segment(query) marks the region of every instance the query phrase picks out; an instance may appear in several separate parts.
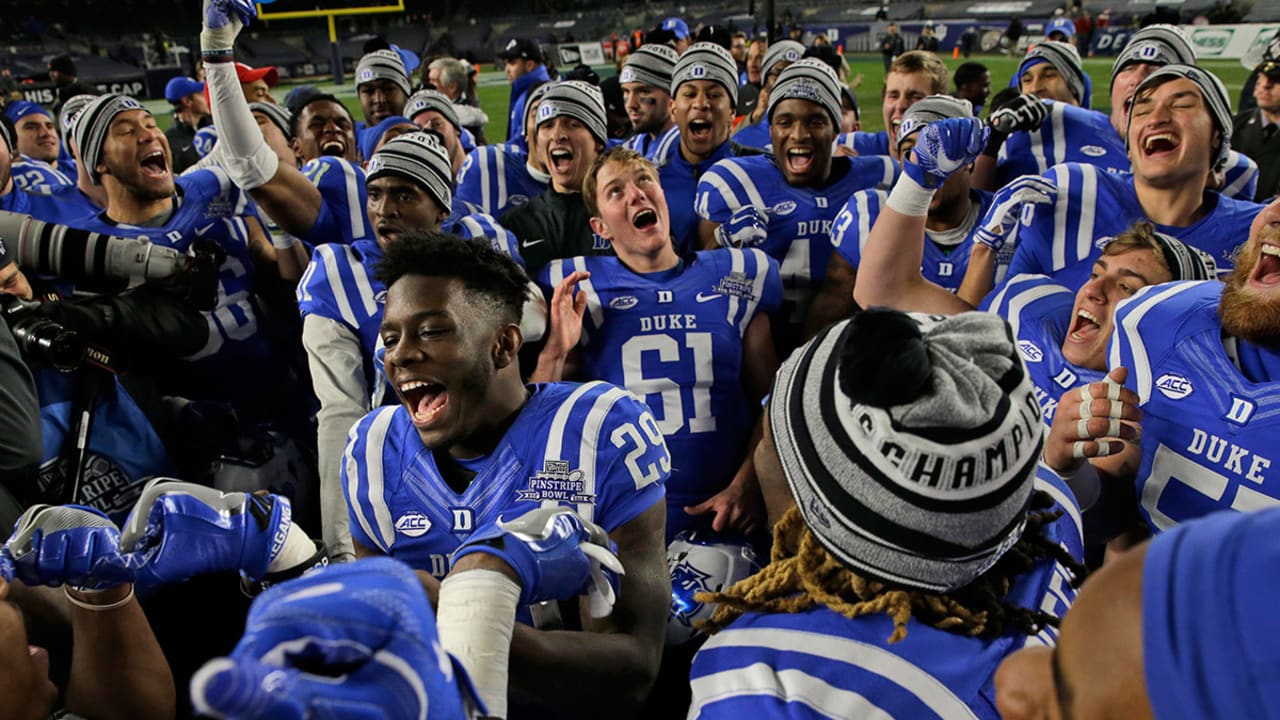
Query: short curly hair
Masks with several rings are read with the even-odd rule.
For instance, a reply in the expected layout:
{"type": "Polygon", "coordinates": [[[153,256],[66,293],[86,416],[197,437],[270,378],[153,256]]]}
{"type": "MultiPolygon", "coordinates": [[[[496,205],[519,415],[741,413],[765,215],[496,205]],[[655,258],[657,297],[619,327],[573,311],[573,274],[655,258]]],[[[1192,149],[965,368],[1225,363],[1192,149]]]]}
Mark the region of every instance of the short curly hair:
{"type": "Polygon", "coordinates": [[[406,275],[460,279],[466,290],[484,301],[487,306],[495,311],[503,323],[520,324],[528,279],[523,269],[509,257],[495,250],[487,243],[468,240],[449,234],[413,229],[404,233],[394,242],[389,244],[376,268],[376,278],[389,288],[406,275]]]}

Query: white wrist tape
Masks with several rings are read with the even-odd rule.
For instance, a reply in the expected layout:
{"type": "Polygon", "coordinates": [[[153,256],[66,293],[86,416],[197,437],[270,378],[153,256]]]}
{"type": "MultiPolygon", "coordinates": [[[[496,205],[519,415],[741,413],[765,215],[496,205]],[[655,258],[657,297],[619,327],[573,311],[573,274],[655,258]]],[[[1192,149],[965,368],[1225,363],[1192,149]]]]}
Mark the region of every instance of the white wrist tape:
{"type": "Polygon", "coordinates": [[[511,641],[520,592],[519,584],[500,572],[476,569],[451,575],[441,583],[436,622],[441,646],[464,666],[478,694],[487,707],[487,717],[503,718],[507,716],[508,671],[511,641]]]}
{"type": "Polygon", "coordinates": [[[234,183],[244,190],[252,190],[262,186],[274,177],[279,165],[279,159],[267,144],[244,98],[234,64],[229,62],[217,63],[206,63],[206,78],[214,124],[218,131],[218,147],[222,148],[221,160],[224,168],[234,183]]]}
{"type": "Polygon", "coordinates": [[[271,233],[271,238],[272,246],[278,250],[289,250],[300,242],[296,237],[281,230],[271,233]]]}
{"type": "Polygon", "coordinates": [[[231,54],[238,32],[231,23],[222,28],[202,28],[200,35],[200,47],[202,52],[217,52],[224,51],[231,54]]]}
{"type": "Polygon", "coordinates": [[[299,525],[293,524],[289,529],[285,542],[280,551],[268,565],[267,574],[273,574],[297,567],[317,554],[316,544],[299,525]]]}
{"type": "Polygon", "coordinates": [[[886,203],[888,207],[904,215],[920,217],[927,216],[929,208],[935,191],[922,187],[904,171],[899,177],[892,189],[886,203]]]}

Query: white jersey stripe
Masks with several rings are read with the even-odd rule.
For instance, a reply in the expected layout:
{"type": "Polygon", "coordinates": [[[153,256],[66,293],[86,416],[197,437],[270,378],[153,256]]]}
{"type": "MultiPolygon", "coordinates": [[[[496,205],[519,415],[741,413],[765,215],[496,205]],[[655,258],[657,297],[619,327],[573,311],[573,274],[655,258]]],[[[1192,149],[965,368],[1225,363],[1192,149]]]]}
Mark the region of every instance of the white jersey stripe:
{"type": "MultiPolygon", "coordinates": [[[[757,208],[767,208],[766,204],[763,199],[750,176],[736,163],[728,162],[719,165],[728,171],[741,185],[747,196],[747,204],[757,208]]],[[[743,203],[739,203],[739,208],[743,203]]]]}
{"type": "Polygon", "coordinates": [[[355,328],[359,326],[343,285],[336,256],[337,248],[345,250],[342,246],[330,243],[317,245],[316,250],[321,256],[325,269],[325,276],[342,318],[350,327],[355,328]]]}
{"type": "MultiPolygon", "coordinates": [[[[1020,337],[1020,323],[1021,315],[1026,306],[1045,297],[1056,294],[1072,294],[1066,287],[1055,285],[1040,285],[1024,292],[1018,293],[1009,303],[1006,320],[1010,323],[1014,338],[1020,337]]],[[[1008,290],[1008,285],[1002,294],[1008,290]]],[[[1000,306],[993,304],[993,308],[1000,306]]]]}
{"type": "MultiPolygon", "coordinates": [[[[1094,241],[1094,212],[1081,212],[1079,218],[1079,226],[1077,232],[1077,244],[1075,260],[1087,258],[1091,255],[1094,241]]],[[[1082,208],[1096,208],[1098,191],[1097,186],[1098,180],[1096,167],[1089,165],[1080,165],[1082,181],[1080,195],[1082,208]]]]}
{"type": "Polygon", "coordinates": [[[1067,145],[1064,126],[1065,103],[1054,103],[1051,109],[1051,117],[1053,140],[1053,165],[1066,163],[1067,145]]]}
{"type": "MultiPolygon", "coordinates": [[[[730,248],[731,268],[731,273],[743,273],[745,269],[745,255],[741,249],[734,248],[730,248]]],[[[728,300],[727,323],[733,324],[738,314],[740,303],[739,299],[737,295],[730,294],[728,300]]]]}
{"type": "Polygon", "coordinates": [[[895,685],[912,694],[940,717],[950,720],[977,719],[972,710],[943,683],[925,671],[890,651],[856,640],[819,633],[771,628],[736,629],[730,628],[712,637],[703,647],[702,652],[715,648],[750,647],[766,647],[778,652],[791,652],[802,653],[852,665],[881,676],[895,685]]]}
{"type": "Polygon", "coordinates": [[[498,152],[494,152],[495,160],[495,170],[497,185],[498,204],[492,206],[495,208],[505,208],[508,202],[507,187],[505,172],[505,153],[498,152]]]}
{"type": "MultiPolygon", "coordinates": [[[[1198,283],[1179,283],[1157,290],[1153,290],[1145,297],[1137,298],[1139,305],[1126,315],[1122,322],[1121,330],[1127,338],[1131,354],[1133,367],[1129,368],[1142,406],[1149,400],[1153,381],[1150,359],[1138,327],[1145,314],[1166,298],[1171,298],[1184,291],[1197,287],[1198,283]]],[[[1113,342],[1111,359],[1113,368],[1121,363],[1119,356],[1119,342],[1113,342]]]]}
{"type": "MultiPolygon", "coordinates": [[[[705,181],[716,191],[720,194],[727,208],[731,210],[736,210],[741,206],[733,192],[723,178],[717,174],[709,173],[703,176],[700,182],[705,181]]],[[[697,207],[697,214],[703,219],[707,219],[708,213],[706,209],[709,201],[708,195],[704,194],[702,198],[701,207],[697,207]]]]}
{"type": "Polygon", "coordinates": [[[359,295],[363,303],[364,309],[367,316],[372,317],[377,311],[377,303],[375,294],[370,283],[368,273],[363,263],[359,263],[353,262],[351,266],[353,278],[359,295]]]}
{"type": "Polygon", "coordinates": [[[1070,197],[1070,173],[1068,168],[1059,165],[1053,171],[1057,194],[1054,209],[1054,226],[1052,246],[1052,267],[1055,272],[1062,269],[1066,266],[1065,255],[1066,233],[1071,206],[1070,197]]]}
{"type": "Polygon", "coordinates": [[[690,709],[689,718],[697,718],[704,707],[720,700],[748,696],[768,696],[776,698],[784,703],[800,703],[821,716],[833,718],[857,718],[861,720],[894,720],[892,716],[860,694],[834,686],[801,670],[793,669],[775,671],[764,663],[756,663],[749,666],[724,671],[692,680],[692,689],[696,704],[690,709]]]}
{"type": "Polygon", "coordinates": [[[385,443],[387,431],[398,407],[388,406],[378,410],[365,438],[364,468],[367,472],[366,482],[368,508],[359,498],[360,479],[359,464],[354,457],[354,436],[349,443],[344,459],[347,466],[348,495],[358,520],[367,535],[378,543],[382,552],[389,553],[394,542],[395,532],[389,509],[386,503],[382,453],[385,443]],[[365,511],[371,508],[375,517],[369,518],[365,511]]]}
{"type": "MultiPolygon", "coordinates": [[[[476,159],[480,175],[481,201],[485,212],[493,212],[494,208],[501,207],[495,204],[496,200],[489,178],[489,163],[485,157],[485,153],[492,152],[492,148],[486,148],[476,159]]],[[[493,153],[496,155],[501,155],[501,153],[493,153]]]]}
{"type": "Polygon", "coordinates": [[[1245,168],[1231,184],[1223,188],[1220,192],[1224,197],[1235,197],[1244,190],[1257,175],[1259,171],[1258,166],[1248,158],[1241,155],[1232,149],[1229,153],[1226,165],[1229,170],[1242,166],[1245,168]]]}
{"type": "Polygon", "coordinates": [[[1029,147],[1036,163],[1037,171],[1041,173],[1045,172],[1049,166],[1044,155],[1045,129],[1050,123],[1046,121],[1041,124],[1038,128],[1029,133],[1029,147]]]}
{"type": "Polygon", "coordinates": [[[747,309],[739,326],[740,337],[745,335],[746,330],[753,318],[760,301],[763,297],[764,287],[769,271],[768,256],[761,250],[753,247],[750,251],[755,260],[756,270],[752,291],[752,297],[747,304],[747,309]]]}
{"type": "Polygon", "coordinates": [[[343,170],[347,197],[347,205],[350,217],[351,238],[364,238],[369,234],[366,227],[367,210],[360,204],[359,183],[363,181],[357,177],[354,166],[350,163],[344,161],[339,163],[343,170]]]}
{"type": "MultiPolygon", "coordinates": [[[[597,489],[596,481],[597,477],[596,464],[601,437],[605,429],[604,420],[617,401],[628,395],[627,391],[614,387],[598,396],[587,415],[581,430],[579,456],[577,466],[582,472],[583,483],[582,494],[594,499],[597,489]]],[[[594,522],[595,501],[577,504],[577,511],[580,516],[589,521],[594,522]]]]}
{"type": "Polygon", "coordinates": [[[855,205],[858,216],[858,230],[859,256],[865,253],[867,241],[868,241],[871,227],[870,208],[869,209],[870,201],[869,193],[863,192],[854,193],[855,205]]]}
{"type": "MultiPolygon", "coordinates": [[[[601,299],[590,278],[578,282],[579,289],[587,295],[587,311],[591,316],[594,325],[597,329],[603,325],[603,309],[601,299]]],[[[575,271],[587,272],[585,257],[579,256],[571,260],[575,271]]]]}

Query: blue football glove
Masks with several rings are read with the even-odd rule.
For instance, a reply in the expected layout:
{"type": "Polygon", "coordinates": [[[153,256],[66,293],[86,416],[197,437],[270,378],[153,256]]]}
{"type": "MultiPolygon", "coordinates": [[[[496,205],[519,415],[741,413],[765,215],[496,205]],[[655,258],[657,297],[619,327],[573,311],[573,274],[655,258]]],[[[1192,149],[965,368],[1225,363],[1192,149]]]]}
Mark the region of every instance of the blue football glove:
{"type": "Polygon", "coordinates": [[[133,578],[120,553],[118,528],[101,512],[92,508],[74,505],[57,506],[35,505],[25,511],[15,523],[14,530],[0,552],[12,566],[12,574],[29,586],[42,585],[57,586],[65,584],[92,589],[102,589],[130,582],[133,578]]]}
{"type": "Polygon", "coordinates": [[[372,558],[322,569],[270,589],[254,601],[247,619],[245,633],[229,657],[211,660],[190,679],[191,700],[200,715],[223,718],[394,720],[402,718],[455,719],[465,717],[462,687],[470,687],[464,672],[440,646],[429,602],[418,578],[405,565],[389,558],[372,558]]]}
{"type": "Polygon", "coordinates": [[[257,581],[265,577],[271,564],[283,547],[292,525],[290,504],[287,498],[273,494],[259,495],[240,492],[225,493],[209,487],[161,478],[149,482],[126,522],[120,545],[128,566],[133,569],[138,583],[145,588],[182,581],[200,574],[237,569],[250,580],[257,581]]]}
{"type": "Polygon", "coordinates": [[[15,575],[15,568],[11,559],[0,549],[0,578],[7,582],[13,582],[15,575]]]}
{"type": "Polygon", "coordinates": [[[768,236],[768,218],[764,210],[751,206],[743,206],[732,213],[729,218],[715,229],[715,237],[721,247],[744,248],[754,247],[765,242],[768,236]]]}
{"type": "Polygon", "coordinates": [[[1026,206],[1054,202],[1056,198],[1057,188],[1053,182],[1041,176],[1035,175],[1026,175],[1015,179],[995,194],[988,210],[973,235],[974,241],[988,246],[998,253],[1002,250],[1019,221],[1026,206]]]}
{"type": "Polygon", "coordinates": [[[990,115],[988,122],[997,132],[1007,135],[1019,131],[1029,132],[1038,129],[1043,123],[1048,114],[1048,107],[1037,95],[1025,93],[1012,100],[990,115]]]}
{"type": "Polygon", "coordinates": [[[951,175],[973,162],[984,148],[990,129],[976,118],[948,118],[930,123],[919,132],[914,150],[902,159],[903,172],[922,187],[930,189],[937,188],[951,175]]]}
{"type": "Polygon", "coordinates": [[[603,617],[610,613],[620,587],[620,575],[625,573],[616,555],[616,546],[601,527],[583,519],[569,508],[538,508],[508,522],[499,521],[495,524],[478,530],[453,554],[452,563],[473,552],[489,553],[502,559],[509,564],[522,581],[520,604],[527,605],[552,600],[561,600],[585,594],[589,596],[592,617],[603,617]]]}
{"type": "Polygon", "coordinates": [[[231,53],[238,33],[256,16],[256,5],[249,0],[204,0],[202,30],[200,38],[202,51],[213,53],[231,53]]]}

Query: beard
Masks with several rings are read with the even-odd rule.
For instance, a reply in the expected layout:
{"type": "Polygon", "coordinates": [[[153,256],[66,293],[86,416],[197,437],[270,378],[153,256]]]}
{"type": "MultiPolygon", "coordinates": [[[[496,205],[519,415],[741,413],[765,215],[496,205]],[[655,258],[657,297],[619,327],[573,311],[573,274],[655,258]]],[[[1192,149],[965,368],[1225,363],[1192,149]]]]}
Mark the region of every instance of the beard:
{"type": "MultiPolygon", "coordinates": [[[[1280,348],[1280,293],[1273,296],[1265,294],[1247,285],[1260,256],[1261,236],[1247,243],[1232,272],[1224,281],[1224,288],[1218,309],[1218,314],[1224,330],[1231,335],[1256,345],[1272,349],[1280,348]]],[[[1261,234],[1271,235],[1265,228],[1261,234]]]]}

